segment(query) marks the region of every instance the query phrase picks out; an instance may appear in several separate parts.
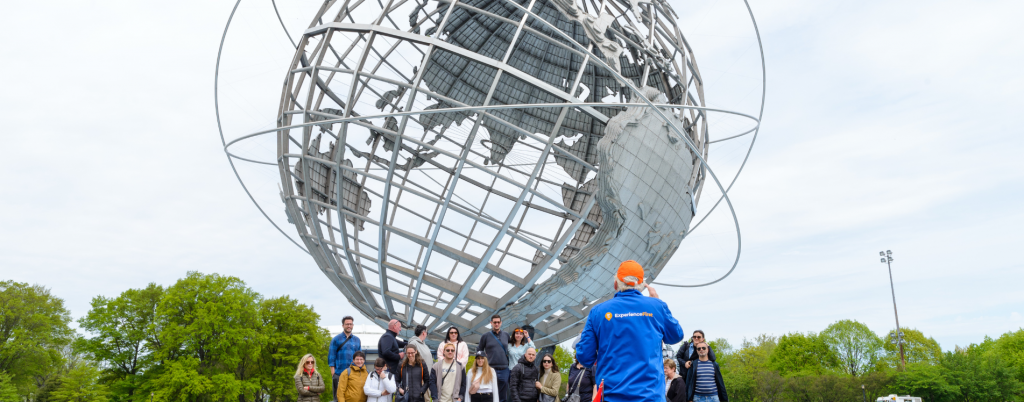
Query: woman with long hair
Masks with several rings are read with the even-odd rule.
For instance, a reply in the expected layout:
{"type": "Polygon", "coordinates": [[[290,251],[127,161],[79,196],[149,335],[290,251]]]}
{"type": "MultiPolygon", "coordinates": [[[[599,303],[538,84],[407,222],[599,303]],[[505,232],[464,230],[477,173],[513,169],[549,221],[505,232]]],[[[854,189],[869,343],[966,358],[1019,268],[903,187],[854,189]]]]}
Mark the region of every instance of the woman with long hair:
{"type": "Polygon", "coordinates": [[[539,402],[559,402],[559,391],[562,379],[561,374],[554,360],[553,354],[545,354],[540,358],[541,376],[540,380],[536,385],[540,392],[539,402]]]}
{"type": "Polygon", "coordinates": [[[463,340],[459,331],[455,326],[450,326],[447,331],[445,338],[438,347],[437,352],[437,357],[440,361],[443,355],[443,348],[446,343],[450,343],[456,346],[455,360],[462,364],[465,368],[468,363],[469,353],[468,345],[463,340]]]}
{"type": "Polygon", "coordinates": [[[297,402],[319,402],[319,395],[325,391],[325,384],[321,376],[316,369],[316,361],[312,354],[305,354],[299,361],[294,378],[295,383],[299,396],[297,402]]]}
{"type": "Polygon", "coordinates": [[[427,392],[429,383],[429,373],[415,345],[409,344],[406,348],[404,359],[400,362],[398,377],[401,381],[398,390],[398,395],[407,395],[406,402],[420,402],[424,401],[424,394],[427,392]]]}
{"type": "Polygon", "coordinates": [[[469,385],[463,402],[499,402],[497,375],[495,370],[490,367],[485,353],[482,351],[476,351],[474,364],[467,374],[469,385]]]}
{"type": "Polygon", "coordinates": [[[532,348],[536,349],[536,348],[528,332],[521,328],[516,328],[509,339],[507,349],[509,362],[511,366],[514,366],[525,353],[527,349],[532,348]]]}

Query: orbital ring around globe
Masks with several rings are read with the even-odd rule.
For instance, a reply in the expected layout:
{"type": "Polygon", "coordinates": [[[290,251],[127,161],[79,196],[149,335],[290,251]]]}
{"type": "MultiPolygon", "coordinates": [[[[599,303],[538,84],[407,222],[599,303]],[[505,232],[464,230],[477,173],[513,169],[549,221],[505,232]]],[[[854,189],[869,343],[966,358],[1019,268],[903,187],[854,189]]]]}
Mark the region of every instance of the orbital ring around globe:
{"type": "MultiPolygon", "coordinates": [[[[574,338],[590,306],[611,296],[600,284],[607,283],[611,262],[637,258],[656,277],[682,241],[725,200],[738,236],[735,260],[726,275],[706,284],[668,286],[695,287],[718,283],[736,269],[741,251],[739,223],[728,194],[749,158],[763,115],[765,92],[764,60],[762,48],[762,99],[758,117],[704,106],[703,84],[692,51],[675,24],[675,11],[665,1],[590,1],[598,16],[570,0],[532,0],[527,7],[512,0],[382,2],[374,23],[357,23],[353,16],[364,1],[345,2],[331,23],[322,19],[338,2],[326,1],[298,44],[290,37],[274,2],[279,21],[296,50],[283,92],[277,127],[226,141],[221,122],[218,87],[222,51],[239,0],[233,8],[220,43],[215,78],[215,106],[222,143],[236,177],[257,208],[284,236],[308,253],[357,310],[380,325],[395,317],[407,325],[426,324],[433,340],[449,324],[460,328],[471,343],[483,333],[491,313],[500,313],[508,324],[534,326],[538,347],[574,338]],[[286,233],[261,207],[242,179],[232,159],[280,167],[282,202],[305,247],[286,233]],[[724,187],[706,161],[708,145],[752,134],[751,143],[735,177],[724,187]],[[241,141],[277,132],[277,161],[265,162],[232,154],[228,147],[241,141]],[[712,142],[707,136],[707,112],[732,114],[754,120],[754,128],[712,142]],[[709,177],[723,194],[698,223],[690,227],[702,185],[709,177]],[[413,7],[407,31],[390,17],[413,7]],[[399,59],[390,55],[404,45],[396,55],[406,61],[411,71],[395,67],[399,59]],[[379,98],[372,109],[362,94],[366,91],[379,98]],[[420,53],[423,62],[414,64],[402,55],[420,53]],[[421,172],[432,169],[448,172],[448,178],[421,172]],[[540,151],[535,163],[519,163],[514,159],[530,158],[540,151]],[[452,227],[455,223],[472,228],[467,235],[452,227]],[[562,222],[551,239],[545,236],[558,220],[562,222]],[[482,194],[480,206],[465,200],[482,194]],[[351,140],[366,135],[366,147],[351,140]],[[532,174],[516,168],[533,164],[532,174]],[[418,208],[435,204],[433,214],[418,208]],[[372,174],[369,170],[387,170],[386,176],[372,174]],[[454,264],[445,277],[442,265],[454,264]],[[415,260],[408,251],[420,248],[415,260]],[[460,129],[466,120],[473,130],[460,129]],[[424,9],[435,2],[433,13],[424,9]]],[[[760,36],[750,6],[745,2],[761,48],[760,36]]]]}

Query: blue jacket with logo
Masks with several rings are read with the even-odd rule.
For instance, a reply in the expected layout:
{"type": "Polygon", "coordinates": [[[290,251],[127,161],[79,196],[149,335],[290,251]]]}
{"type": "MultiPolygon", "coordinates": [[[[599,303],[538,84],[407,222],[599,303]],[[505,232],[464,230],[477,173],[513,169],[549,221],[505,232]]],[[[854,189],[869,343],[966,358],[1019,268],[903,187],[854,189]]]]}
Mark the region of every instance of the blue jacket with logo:
{"type": "Polygon", "coordinates": [[[663,368],[662,343],[675,344],[683,339],[684,333],[679,323],[672,315],[666,303],[658,299],[644,296],[637,290],[626,290],[618,293],[609,301],[594,306],[589,313],[585,327],[576,346],[576,357],[583,366],[591,366],[596,362],[596,384],[604,383],[603,398],[608,402],[631,401],[647,401],[656,402],[665,400],[665,380],[663,368]]]}

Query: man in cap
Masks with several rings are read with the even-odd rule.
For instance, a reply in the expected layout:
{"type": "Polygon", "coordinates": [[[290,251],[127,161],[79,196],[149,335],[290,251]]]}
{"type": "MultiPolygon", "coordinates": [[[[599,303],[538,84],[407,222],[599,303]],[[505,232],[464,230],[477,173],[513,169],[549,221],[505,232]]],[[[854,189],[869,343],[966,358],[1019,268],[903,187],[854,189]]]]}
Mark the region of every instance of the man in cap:
{"type": "Polygon", "coordinates": [[[660,300],[654,288],[645,284],[643,268],[635,261],[629,260],[620,264],[614,285],[617,292],[612,299],[591,308],[584,329],[576,346],[576,358],[584,366],[596,365],[596,381],[603,384],[603,395],[606,402],[633,401],[644,401],[659,402],[665,399],[665,378],[663,372],[662,343],[675,344],[683,339],[684,333],[679,323],[672,315],[666,303],[660,300]],[[644,297],[641,292],[646,287],[650,297],[644,297]]]}

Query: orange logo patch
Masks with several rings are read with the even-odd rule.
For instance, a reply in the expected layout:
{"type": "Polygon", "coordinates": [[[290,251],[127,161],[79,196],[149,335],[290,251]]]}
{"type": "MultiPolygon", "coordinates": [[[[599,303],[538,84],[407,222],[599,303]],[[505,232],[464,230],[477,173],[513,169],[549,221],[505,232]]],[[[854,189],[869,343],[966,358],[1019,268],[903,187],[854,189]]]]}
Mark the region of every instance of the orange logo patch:
{"type": "Polygon", "coordinates": [[[609,320],[609,322],[612,318],[612,314],[611,312],[607,312],[605,315],[606,320],[609,320]]]}

